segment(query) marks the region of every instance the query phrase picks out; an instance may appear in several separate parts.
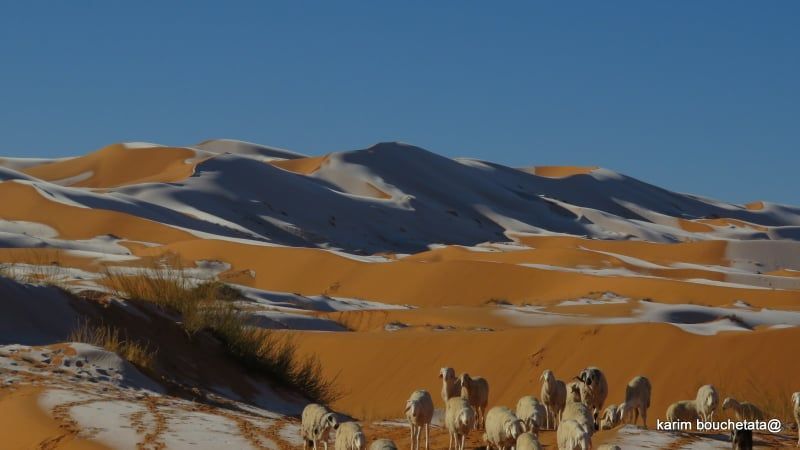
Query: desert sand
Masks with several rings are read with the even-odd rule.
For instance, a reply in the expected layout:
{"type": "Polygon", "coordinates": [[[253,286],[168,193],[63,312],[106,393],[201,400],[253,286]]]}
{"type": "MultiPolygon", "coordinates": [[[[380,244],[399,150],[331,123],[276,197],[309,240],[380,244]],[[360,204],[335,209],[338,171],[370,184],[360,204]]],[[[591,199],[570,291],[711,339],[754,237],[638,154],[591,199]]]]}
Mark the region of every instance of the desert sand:
{"type": "MultiPolygon", "coordinates": [[[[713,383],[722,395],[746,399],[788,422],[790,393],[799,390],[794,344],[800,336],[800,208],[764,202],[739,205],[672,192],[599,167],[553,166],[519,169],[468,159],[449,159],[407,144],[383,143],[361,150],[310,156],[242,141],[213,140],[181,148],[142,143],[114,144],[83,156],[53,160],[3,159],[0,168],[0,308],[6,332],[0,333],[0,436],[7,448],[87,449],[92,448],[299,448],[298,416],[305,399],[256,377],[219,354],[213,338],[195,341],[181,334],[179,317],[114,297],[107,274],[150,275],[156,266],[196,284],[221,280],[241,295],[236,304],[252,325],[293,337],[300,355],[317,355],[325,377],[335,377],[343,395],[330,406],[341,414],[362,422],[369,438],[391,437],[402,447],[409,446],[402,408],[411,390],[427,388],[440,409],[438,369],[445,366],[490,380],[490,405],[514,406],[521,395],[540,395],[539,374],[548,368],[567,381],[588,365],[600,366],[609,378],[609,403],[623,401],[625,382],[640,374],[652,380],[651,425],[676,400],[692,398],[699,385],[713,383]],[[69,330],[86,314],[152,338],[171,363],[169,379],[149,376],[108,352],[69,342],[69,330]],[[67,365],[75,355],[85,355],[89,369],[67,365]]],[[[664,433],[628,427],[597,433],[593,443],[618,442],[625,448],[716,448],[727,443],[717,435],[664,433]]],[[[758,436],[762,448],[793,446],[790,429],[758,436]]],[[[434,448],[443,448],[448,436],[437,424],[433,431],[434,448]]],[[[542,442],[554,449],[554,432],[543,432],[542,442]]],[[[482,446],[479,432],[470,435],[470,447],[482,446]]]]}

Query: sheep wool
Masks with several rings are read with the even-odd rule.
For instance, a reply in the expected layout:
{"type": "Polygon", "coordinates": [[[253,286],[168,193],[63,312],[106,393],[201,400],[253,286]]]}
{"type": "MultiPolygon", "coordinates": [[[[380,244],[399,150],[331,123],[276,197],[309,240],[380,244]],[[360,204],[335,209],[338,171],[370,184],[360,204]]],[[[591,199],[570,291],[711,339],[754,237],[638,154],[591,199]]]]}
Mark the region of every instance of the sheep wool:
{"type": "Polygon", "coordinates": [[[397,447],[393,441],[389,439],[378,439],[370,443],[369,450],[398,450],[397,447]]]}
{"type": "Polygon", "coordinates": [[[698,390],[696,398],[696,408],[698,413],[703,420],[704,421],[713,421],[713,416],[719,404],[719,396],[717,390],[711,385],[703,385],[698,390]]]}
{"type": "Polygon", "coordinates": [[[541,445],[538,440],[533,434],[529,432],[521,433],[517,438],[515,446],[515,450],[540,450],[542,449],[541,445]]]}
{"type": "Polygon", "coordinates": [[[518,402],[516,408],[516,416],[522,421],[526,431],[531,432],[535,435],[538,435],[539,430],[543,429],[546,423],[546,411],[544,405],[539,400],[532,396],[523,396],[518,402]]]}
{"type": "Polygon", "coordinates": [[[565,420],[560,423],[557,432],[557,444],[559,450],[587,450],[591,449],[591,433],[583,425],[574,420],[565,420]]]}
{"type": "Polygon", "coordinates": [[[355,422],[347,422],[339,425],[336,435],[334,450],[365,450],[366,446],[366,438],[360,425],[355,422]]]}
{"type": "Polygon", "coordinates": [[[306,406],[303,410],[301,416],[301,435],[304,445],[305,450],[311,442],[311,447],[316,450],[318,443],[322,442],[325,449],[326,450],[330,432],[333,429],[337,429],[339,425],[335,415],[329,409],[322,405],[313,403],[306,406]]]}
{"type": "Polygon", "coordinates": [[[418,450],[421,432],[424,428],[425,434],[425,449],[429,449],[429,442],[430,424],[432,420],[434,412],[434,407],[431,395],[427,390],[417,390],[412,393],[405,406],[405,414],[410,426],[412,450],[418,450]]]}
{"type": "Polygon", "coordinates": [[[490,445],[499,449],[511,449],[515,444],[518,436],[524,432],[524,427],[522,421],[507,407],[498,406],[490,409],[486,415],[486,419],[484,439],[490,445]]]}
{"type": "Polygon", "coordinates": [[[464,450],[465,441],[465,437],[474,426],[475,422],[475,412],[467,400],[460,397],[453,397],[448,400],[446,404],[445,419],[445,425],[448,430],[450,437],[450,443],[448,449],[455,448],[455,450],[464,450]]]}

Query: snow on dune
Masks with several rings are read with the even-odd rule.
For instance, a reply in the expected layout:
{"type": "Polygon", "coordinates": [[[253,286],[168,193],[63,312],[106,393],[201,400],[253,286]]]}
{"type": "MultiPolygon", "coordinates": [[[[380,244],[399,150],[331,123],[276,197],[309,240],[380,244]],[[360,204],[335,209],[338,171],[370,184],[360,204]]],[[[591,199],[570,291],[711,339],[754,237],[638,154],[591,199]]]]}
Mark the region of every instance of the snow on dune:
{"type": "MultiPolygon", "coordinates": [[[[588,324],[664,323],[673,325],[689,333],[701,335],[714,335],[723,331],[750,331],[758,327],[793,327],[800,326],[800,312],[779,310],[744,308],[740,306],[731,308],[715,307],[687,304],[665,304],[647,301],[639,301],[630,316],[593,316],[582,314],[551,312],[540,306],[503,306],[492,313],[505,318],[515,325],[530,327],[558,325],[588,324]]],[[[613,301],[579,300],[562,302],[559,306],[571,306],[583,304],[599,304],[620,303],[624,300],[615,297],[613,301]]]]}
{"type": "Polygon", "coordinates": [[[195,145],[194,147],[206,151],[213,153],[222,154],[227,153],[250,157],[263,160],[280,159],[295,159],[305,157],[305,155],[287,150],[243,141],[226,139],[218,139],[216,140],[208,140],[195,145]]]}

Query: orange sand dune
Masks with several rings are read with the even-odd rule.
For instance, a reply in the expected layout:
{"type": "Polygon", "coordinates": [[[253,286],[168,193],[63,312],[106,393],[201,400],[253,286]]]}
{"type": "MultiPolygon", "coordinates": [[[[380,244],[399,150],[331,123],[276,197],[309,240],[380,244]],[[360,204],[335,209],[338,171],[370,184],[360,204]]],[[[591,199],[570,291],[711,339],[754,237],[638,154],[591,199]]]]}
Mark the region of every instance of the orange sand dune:
{"type": "Polygon", "coordinates": [[[536,166],[532,168],[523,168],[524,171],[540,176],[552,178],[566,178],[575,175],[588,174],[600,168],[596,166],[536,166]]]}
{"type": "Polygon", "coordinates": [[[708,224],[697,221],[693,221],[684,219],[677,219],[680,228],[684,230],[689,232],[696,233],[713,232],[715,229],[708,224]]]}
{"type": "Polygon", "coordinates": [[[569,379],[586,366],[595,365],[604,369],[609,383],[609,402],[620,403],[624,398],[624,386],[634,375],[646,375],[653,384],[651,419],[662,418],[667,407],[674,400],[693,398],[700,384],[711,383],[719,388],[721,396],[733,395],[766,405],[771,401],[788,405],[790,393],[799,388],[795,375],[800,368],[800,361],[787,352],[786,343],[800,339],[800,329],[769,330],[746,333],[726,333],[710,337],[693,335],[666,324],[638,324],[606,326],[567,326],[487,332],[467,332],[402,331],[391,333],[296,333],[296,338],[303,352],[316,353],[321,357],[325,374],[329,376],[339,375],[339,383],[348,389],[345,397],[335,403],[336,408],[362,419],[401,418],[405,400],[412,390],[423,388],[432,392],[437,407],[442,407],[437,369],[444,366],[454,367],[457,371],[486,377],[490,383],[490,404],[514,407],[518,398],[524,395],[538,395],[540,388],[539,376],[544,369],[553,369],[559,379],[569,379]],[[752,381],[763,383],[765,393],[753,392],[752,381]]]}
{"type": "MultiPolygon", "coordinates": [[[[339,256],[323,250],[276,247],[258,247],[226,241],[210,240],[175,242],[156,249],[141,249],[138,254],[152,256],[167,250],[177,253],[184,260],[221,260],[232,264],[232,271],[254,270],[256,275],[250,284],[262,289],[309,294],[323,294],[377,300],[388,303],[428,306],[458,305],[467,306],[483,305],[493,299],[501,299],[516,303],[547,304],[570,298],[578,298],[594,292],[612,292],[631,298],[650,298],[669,303],[693,302],[715,305],[727,305],[739,299],[746,300],[755,306],[791,308],[798,306],[796,292],[775,290],[725,287],[651,278],[586,275],[581,273],[536,269],[514,265],[475,261],[445,261],[433,263],[400,260],[387,263],[367,263],[339,256]]],[[[719,243],[712,243],[704,249],[718,249],[719,243]]],[[[686,245],[688,254],[699,247],[686,245]]],[[[599,241],[584,241],[592,245],[599,241]]]]}
{"type": "Polygon", "coordinates": [[[487,252],[473,251],[457,246],[447,246],[409,256],[403,259],[407,261],[436,262],[443,261],[475,261],[496,262],[510,264],[536,264],[575,268],[593,268],[597,269],[612,268],[624,268],[630,271],[645,275],[676,279],[689,279],[700,278],[718,281],[725,281],[725,274],[718,272],[696,269],[648,268],[627,262],[614,256],[586,250],[579,248],[540,248],[532,250],[518,250],[507,252],[487,252]]]}
{"type": "Polygon", "coordinates": [[[185,162],[197,155],[194,151],[186,148],[162,147],[128,149],[122,144],[113,144],[90,154],[68,160],[39,165],[23,170],[28,175],[49,181],[55,181],[78,177],[78,181],[69,184],[76,187],[107,188],[147,182],[173,182],[185,179],[192,175],[195,165],[185,162]],[[82,174],[92,174],[87,179],[80,179],[82,174]]]}
{"type": "Polygon", "coordinates": [[[83,450],[98,450],[107,448],[101,444],[76,437],[75,432],[70,431],[68,427],[52,418],[38,407],[37,400],[41,392],[41,388],[29,387],[15,389],[5,388],[0,391],[0,447],[7,450],[38,449],[83,450]]]}
{"type": "Polygon", "coordinates": [[[668,264],[674,262],[683,262],[727,266],[729,262],[725,259],[726,241],[703,241],[680,243],[656,243],[641,241],[617,241],[586,239],[577,237],[561,236],[511,236],[525,245],[536,248],[581,248],[625,255],[660,264],[668,264]]]}
{"type": "Polygon", "coordinates": [[[328,161],[328,155],[321,156],[294,159],[280,160],[275,160],[268,162],[271,164],[282,169],[305,175],[309,175],[317,171],[324,164],[328,161]]]}
{"type": "Polygon", "coordinates": [[[45,224],[57,230],[61,239],[89,239],[97,236],[111,234],[132,240],[161,243],[195,238],[189,233],[149,220],[118,212],[98,209],[81,208],[49,200],[44,197],[32,186],[13,182],[0,182],[0,198],[4,199],[2,209],[3,219],[35,222],[45,224]]]}

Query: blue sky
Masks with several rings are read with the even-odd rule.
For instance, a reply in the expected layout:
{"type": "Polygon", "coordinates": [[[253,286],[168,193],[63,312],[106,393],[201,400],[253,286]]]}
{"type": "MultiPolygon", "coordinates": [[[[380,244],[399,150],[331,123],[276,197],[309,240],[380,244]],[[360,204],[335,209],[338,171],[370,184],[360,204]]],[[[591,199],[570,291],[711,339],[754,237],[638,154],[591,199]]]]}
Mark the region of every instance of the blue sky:
{"type": "Polygon", "coordinates": [[[601,165],[671,189],[740,202],[762,199],[800,205],[800,2],[688,1],[485,2],[481,1],[159,2],[76,1],[3,2],[0,8],[0,155],[57,156],[85,153],[113,142],[139,140],[182,146],[218,137],[243,139],[313,154],[365,147],[377,141],[400,140],[449,156],[468,156],[513,165],[601,165]]]}

